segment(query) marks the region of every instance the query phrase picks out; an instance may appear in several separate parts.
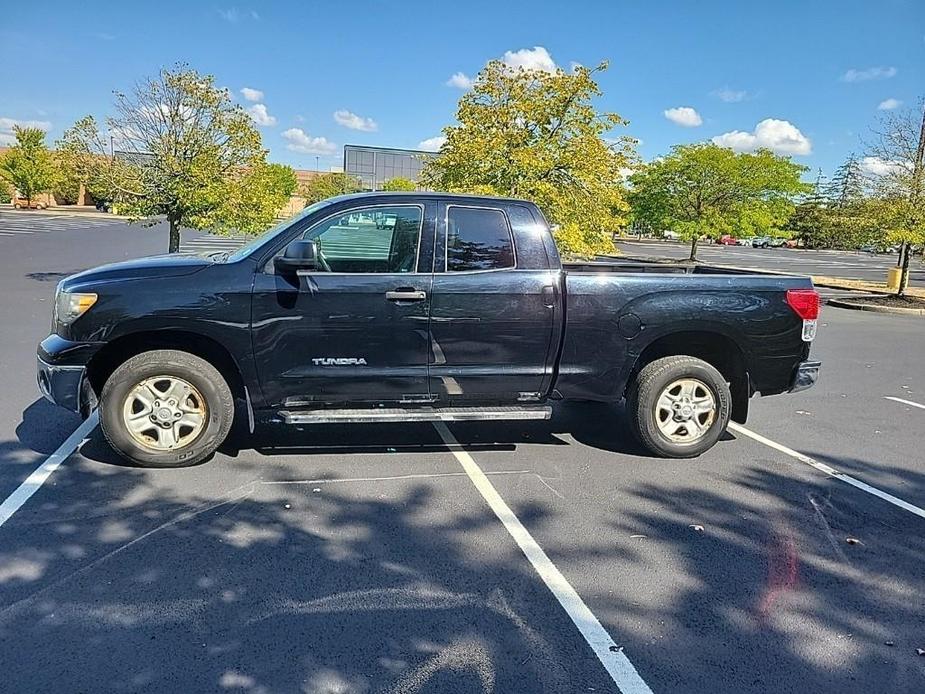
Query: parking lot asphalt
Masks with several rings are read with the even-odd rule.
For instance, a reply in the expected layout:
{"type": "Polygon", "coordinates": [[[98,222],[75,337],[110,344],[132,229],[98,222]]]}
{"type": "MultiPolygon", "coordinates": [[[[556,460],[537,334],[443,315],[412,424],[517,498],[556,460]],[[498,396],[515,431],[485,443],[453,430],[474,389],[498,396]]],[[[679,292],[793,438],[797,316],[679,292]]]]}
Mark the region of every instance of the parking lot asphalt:
{"type": "MultiPolygon", "coordinates": [[[[728,246],[706,243],[698,245],[698,259],[705,263],[730,265],[797,274],[829,276],[880,282],[885,282],[888,269],[895,266],[898,258],[895,254],[873,254],[856,251],[819,251],[798,249],[772,248],[765,249],[742,246],[728,246]]],[[[617,245],[623,253],[629,256],[645,256],[681,259],[689,257],[690,245],[682,242],[654,241],[619,241],[617,245]]],[[[919,256],[910,262],[910,286],[925,286],[925,265],[919,256]]]]}
{"type": "MultiPolygon", "coordinates": [[[[237,438],[205,465],[179,470],[145,470],[126,466],[105,446],[97,429],[0,528],[0,647],[6,691],[483,692],[613,692],[619,689],[543,577],[490,505],[459,456],[468,455],[530,536],[653,692],[922,691],[925,683],[925,586],[925,519],[734,429],[701,459],[674,462],[647,457],[627,435],[620,407],[577,403],[559,406],[550,422],[451,424],[454,447],[431,425],[263,429],[253,438],[237,438]]],[[[887,397],[925,405],[925,320],[824,308],[814,354],[824,361],[818,386],[800,394],[753,400],[747,429],[919,508],[925,508],[925,463],[920,446],[925,410],[887,397]]],[[[48,331],[54,283],[65,275],[103,262],[160,252],[166,247],[166,230],[101,225],[0,238],[5,327],[0,356],[7,396],[0,400],[0,500],[5,499],[80,425],[79,419],[39,399],[34,382],[34,347],[48,331]]]]}

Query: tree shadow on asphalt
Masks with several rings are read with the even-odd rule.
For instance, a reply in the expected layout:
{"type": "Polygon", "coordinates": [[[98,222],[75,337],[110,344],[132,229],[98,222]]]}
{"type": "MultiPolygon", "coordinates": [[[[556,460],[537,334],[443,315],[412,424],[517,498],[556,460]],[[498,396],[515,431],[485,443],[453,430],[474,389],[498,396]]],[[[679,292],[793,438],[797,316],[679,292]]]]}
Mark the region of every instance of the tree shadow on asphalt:
{"type": "MultiPolygon", "coordinates": [[[[599,691],[613,691],[606,672],[464,476],[393,482],[336,481],[343,473],[335,467],[259,459],[250,462],[217,460],[232,480],[217,490],[201,468],[147,470],[99,464],[75,455],[0,531],[0,652],[4,652],[4,687],[11,691],[93,691],[406,692],[511,692],[570,691],[576,682],[599,691]],[[305,477],[325,479],[307,486],[305,477]]],[[[84,447],[92,457],[116,463],[97,430],[84,447]]],[[[543,523],[548,513],[540,503],[522,510],[525,522],[543,523]]],[[[426,473],[433,455],[419,458],[426,473]]]]}
{"type": "MultiPolygon", "coordinates": [[[[683,578],[669,601],[652,600],[655,592],[641,587],[638,603],[607,606],[624,621],[644,620],[664,626],[649,636],[656,649],[634,657],[638,668],[659,673],[659,681],[680,683],[684,692],[826,692],[921,691],[925,680],[922,659],[915,650],[922,647],[922,626],[925,622],[925,597],[921,569],[925,545],[922,520],[828,477],[810,481],[772,471],[759,459],[757,465],[745,462],[733,481],[740,492],[731,497],[693,486],[667,489],[646,484],[625,490],[637,508],[658,508],[652,512],[636,510],[615,516],[609,525],[620,538],[635,535],[640,543],[653,544],[655,556],[672,558],[672,567],[653,565],[653,573],[679,572],[683,578]]],[[[914,475],[917,486],[925,483],[924,475],[914,475]]]]}
{"type": "MultiPolygon", "coordinates": [[[[458,692],[615,691],[573,626],[469,484],[434,478],[391,487],[392,482],[350,483],[329,459],[279,456],[213,463],[227,467],[228,486],[218,489],[201,467],[156,471],[101,465],[91,460],[117,461],[98,434],[0,532],[0,652],[4,652],[4,686],[13,691],[153,691],[458,692]]],[[[563,567],[603,561],[605,579],[586,600],[656,691],[712,692],[817,691],[916,691],[922,680],[922,663],[914,652],[925,617],[920,568],[925,546],[918,520],[825,477],[811,483],[773,471],[759,462],[736,473],[737,495],[720,494],[700,486],[627,485],[620,506],[594,520],[599,532],[580,548],[556,547],[555,560],[563,567]],[[621,577],[648,573],[654,579],[626,587],[621,577]],[[659,594],[654,574],[662,574],[672,591],[659,594]]],[[[533,534],[554,533],[559,519],[551,505],[533,500],[514,509],[533,534]]],[[[513,438],[492,430],[485,439],[542,442],[558,428],[532,423],[513,438]]],[[[431,472],[433,456],[409,450],[397,459],[431,472]]],[[[24,422],[17,435],[36,444],[42,438],[24,422]]],[[[388,458],[370,457],[388,473],[388,458]]],[[[625,459],[605,456],[608,467],[625,459]]],[[[423,429],[398,436],[423,436],[423,429]]]]}

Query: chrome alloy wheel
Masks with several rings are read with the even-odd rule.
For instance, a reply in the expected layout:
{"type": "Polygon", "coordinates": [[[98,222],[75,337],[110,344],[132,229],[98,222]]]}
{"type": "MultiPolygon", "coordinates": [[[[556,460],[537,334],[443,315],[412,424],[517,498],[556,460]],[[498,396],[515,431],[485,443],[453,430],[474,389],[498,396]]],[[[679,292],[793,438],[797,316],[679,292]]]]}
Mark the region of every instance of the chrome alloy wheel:
{"type": "Polygon", "coordinates": [[[655,412],[657,426],[663,435],[674,443],[694,443],[706,434],[714,422],[717,415],[716,401],[711,389],[699,380],[692,378],[682,378],[671,383],[664,388],[656,401],[655,412]]]}
{"type": "Polygon", "coordinates": [[[201,394],[192,384],[181,378],[163,375],[145,379],[131,389],[124,400],[122,411],[125,428],[137,442],[148,448],[160,451],[174,450],[187,445],[195,440],[203,430],[208,420],[207,406],[201,394]]]}

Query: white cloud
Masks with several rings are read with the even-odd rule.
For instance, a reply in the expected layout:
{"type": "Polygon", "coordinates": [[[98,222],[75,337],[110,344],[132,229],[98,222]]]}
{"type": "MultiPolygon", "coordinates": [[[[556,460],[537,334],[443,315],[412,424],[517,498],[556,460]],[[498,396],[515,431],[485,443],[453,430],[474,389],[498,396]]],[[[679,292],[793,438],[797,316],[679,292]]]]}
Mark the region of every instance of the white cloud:
{"type": "Polygon", "coordinates": [[[247,109],[248,112],[254,121],[258,126],[269,127],[275,126],[277,122],[277,118],[269,114],[265,105],[261,103],[257,103],[247,109]]]}
{"type": "Polygon", "coordinates": [[[240,11],[236,8],[232,7],[233,8],[222,9],[218,9],[217,11],[220,17],[227,22],[232,23],[238,22],[241,17],[240,11]]]}
{"type": "Polygon", "coordinates": [[[474,79],[461,72],[455,72],[449,79],[445,85],[466,90],[470,89],[474,83],[474,79]]]}
{"type": "Polygon", "coordinates": [[[242,20],[250,19],[258,22],[261,18],[259,14],[256,10],[240,10],[236,7],[224,8],[220,8],[216,10],[219,16],[225,21],[231,23],[236,23],[242,20]]]}
{"type": "Polygon", "coordinates": [[[239,91],[247,101],[254,102],[259,102],[263,100],[264,96],[264,92],[260,90],[248,87],[244,87],[239,91]]]}
{"type": "Polygon", "coordinates": [[[902,105],[902,101],[895,98],[888,98],[878,104],[878,110],[891,110],[896,108],[902,105]]]}
{"type": "Polygon", "coordinates": [[[887,160],[874,156],[865,156],[858,163],[862,171],[868,175],[877,176],[883,176],[901,171],[903,167],[902,163],[887,160]]]}
{"type": "Polygon", "coordinates": [[[290,128],[282,133],[282,137],[289,143],[286,146],[289,150],[303,154],[330,155],[336,152],[337,146],[323,137],[312,137],[306,133],[300,128],[290,128]]]}
{"type": "Polygon", "coordinates": [[[363,117],[353,113],[348,110],[342,109],[334,112],[333,117],[338,124],[349,129],[365,132],[375,132],[378,128],[377,123],[371,118],[363,117]]]}
{"type": "Polygon", "coordinates": [[[515,51],[506,51],[500,60],[508,66],[513,69],[521,68],[527,70],[531,70],[552,73],[556,71],[556,65],[546,48],[541,46],[536,46],[531,49],[526,48],[515,51]]]}
{"type": "MultiPolygon", "coordinates": [[[[537,71],[553,74],[559,68],[546,48],[542,46],[535,46],[531,48],[524,48],[514,51],[508,50],[499,59],[509,70],[514,71],[518,70],[537,71]]],[[[477,80],[460,71],[455,73],[447,80],[446,85],[462,89],[470,89],[477,80]]],[[[573,74],[581,64],[573,61],[569,66],[573,74]]]]}
{"type": "Polygon", "coordinates": [[[777,154],[807,155],[811,153],[811,142],[799,129],[788,121],[768,118],[759,122],[753,132],[732,131],[712,138],[712,142],[717,145],[730,148],[737,151],[750,151],[762,148],[766,148],[777,154]]]}
{"type": "Polygon", "coordinates": [[[749,98],[750,96],[748,92],[744,90],[733,90],[727,86],[720,89],[715,90],[711,93],[721,100],[728,103],[734,103],[741,102],[749,98]]]}
{"type": "Polygon", "coordinates": [[[893,78],[898,72],[895,67],[880,67],[872,67],[860,70],[856,69],[850,69],[842,75],[841,80],[848,83],[893,78]]]}
{"type": "Polygon", "coordinates": [[[683,127],[696,127],[701,125],[703,121],[699,113],[694,108],[688,107],[678,107],[665,110],[664,115],[667,119],[683,127]]]}
{"type": "Polygon", "coordinates": [[[446,141],[446,137],[441,135],[432,137],[419,142],[417,148],[426,151],[438,151],[446,141]]]}
{"type": "Polygon", "coordinates": [[[47,132],[51,129],[51,123],[46,121],[30,120],[23,120],[5,117],[0,117],[0,146],[9,146],[15,144],[16,140],[13,130],[14,126],[18,126],[26,128],[37,128],[47,132]]]}

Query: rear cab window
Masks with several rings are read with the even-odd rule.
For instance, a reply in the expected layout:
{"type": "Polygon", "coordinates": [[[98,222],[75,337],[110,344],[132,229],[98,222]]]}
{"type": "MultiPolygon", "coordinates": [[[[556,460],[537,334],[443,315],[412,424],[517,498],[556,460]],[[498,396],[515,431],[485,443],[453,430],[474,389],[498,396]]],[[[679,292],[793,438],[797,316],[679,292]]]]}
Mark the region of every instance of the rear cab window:
{"type": "Polygon", "coordinates": [[[447,209],[446,250],[446,272],[464,272],[512,269],[516,267],[514,245],[510,225],[506,215],[501,209],[450,205],[447,209]]]}

